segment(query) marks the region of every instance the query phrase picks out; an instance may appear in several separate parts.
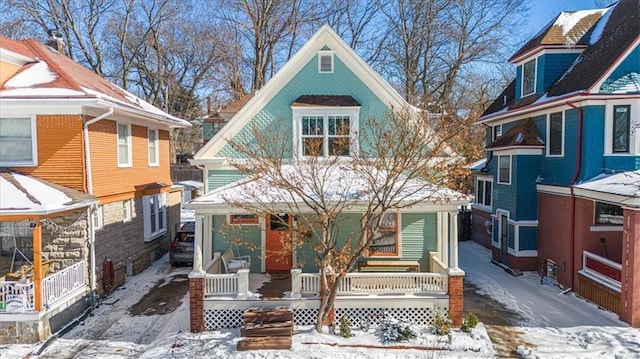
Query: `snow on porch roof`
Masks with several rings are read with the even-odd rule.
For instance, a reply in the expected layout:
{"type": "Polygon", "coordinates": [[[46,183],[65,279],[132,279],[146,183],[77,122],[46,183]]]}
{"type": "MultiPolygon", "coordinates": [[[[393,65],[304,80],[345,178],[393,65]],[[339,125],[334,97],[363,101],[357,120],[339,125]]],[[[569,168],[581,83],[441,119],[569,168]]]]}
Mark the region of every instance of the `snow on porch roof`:
{"type": "MultiPolygon", "coordinates": [[[[304,192],[313,197],[317,197],[318,189],[322,189],[324,200],[328,203],[342,202],[346,201],[351,203],[351,207],[355,210],[361,205],[366,205],[372,190],[368,190],[372,185],[365,179],[361,177],[363,173],[377,174],[377,181],[380,185],[386,177],[386,172],[380,171],[370,168],[356,170],[348,165],[328,166],[283,165],[281,169],[283,176],[293,187],[302,188],[304,192]]],[[[271,185],[274,181],[264,177],[260,178],[250,177],[225,185],[189,202],[185,207],[198,210],[227,213],[234,204],[271,204],[276,208],[289,203],[302,203],[301,198],[289,191],[271,185]]],[[[461,193],[445,188],[440,188],[420,180],[407,180],[406,184],[398,193],[396,198],[403,198],[403,203],[418,201],[422,202],[411,207],[415,209],[429,207],[433,210],[444,205],[455,206],[468,203],[468,197],[461,193]]]]}
{"type": "Polygon", "coordinates": [[[602,196],[611,196],[610,202],[619,202],[622,206],[626,205],[636,207],[640,207],[640,170],[609,174],[601,174],[591,179],[576,185],[576,189],[588,191],[596,197],[600,199],[607,200],[602,196]]]}
{"type": "Polygon", "coordinates": [[[32,176],[24,175],[6,170],[0,170],[0,216],[5,215],[44,215],[67,210],[85,207],[97,202],[94,197],[79,191],[45,181],[32,176]]]}

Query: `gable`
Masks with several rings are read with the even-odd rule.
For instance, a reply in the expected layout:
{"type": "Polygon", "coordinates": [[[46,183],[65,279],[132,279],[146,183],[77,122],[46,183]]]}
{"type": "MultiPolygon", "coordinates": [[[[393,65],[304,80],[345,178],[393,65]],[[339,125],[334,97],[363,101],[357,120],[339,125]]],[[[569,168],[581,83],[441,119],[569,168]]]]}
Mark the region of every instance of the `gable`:
{"type": "MultiPolygon", "coordinates": [[[[318,60],[317,55],[308,61],[306,65],[280,90],[270,99],[267,103],[232,139],[239,140],[250,135],[254,128],[264,131],[275,128],[286,133],[293,133],[293,122],[291,105],[302,95],[351,95],[360,105],[360,120],[361,126],[366,126],[368,118],[382,118],[390,109],[342,60],[339,56],[334,55],[334,73],[318,73],[318,60]]],[[[237,158],[238,154],[233,150],[229,144],[225,144],[219,152],[215,153],[212,157],[226,157],[237,158]]],[[[340,107],[334,107],[337,113],[341,112],[340,107]]],[[[292,152],[287,152],[285,156],[291,156],[292,152]]]]}
{"type": "Polygon", "coordinates": [[[598,93],[615,94],[636,93],[640,93],[640,46],[636,46],[634,50],[619,64],[603,82],[600,86],[598,93]]]}

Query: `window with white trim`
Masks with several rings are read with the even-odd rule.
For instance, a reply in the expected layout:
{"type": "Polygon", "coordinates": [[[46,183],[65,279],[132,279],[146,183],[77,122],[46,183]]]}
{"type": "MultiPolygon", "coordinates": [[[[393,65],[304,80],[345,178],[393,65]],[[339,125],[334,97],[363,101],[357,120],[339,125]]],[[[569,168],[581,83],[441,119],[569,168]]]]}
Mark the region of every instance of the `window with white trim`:
{"type": "Polygon", "coordinates": [[[613,105],[613,132],[612,145],[613,143],[612,152],[615,153],[630,153],[630,143],[631,127],[630,118],[631,120],[630,111],[630,105],[613,105]]]}
{"type": "Polygon", "coordinates": [[[124,200],[122,203],[123,206],[122,211],[123,222],[130,222],[132,219],[132,212],[133,204],[131,199],[127,199],[129,200],[124,200]]]}
{"type": "Polygon", "coordinates": [[[369,216],[367,224],[367,237],[372,236],[368,252],[368,256],[397,256],[399,252],[398,237],[398,213],[385,213],[382,217],[378,216],[369,216]],[[377,232],[375,229],[377,223],[377,232]]]}
{"type": "Polygon", "coordinates": [[[532,59],[534,60],[529,61],[522,65],[522,73],[521,77],[522,81],[521,92],[521,98],[535,93],[536,77],[536,59],[532,59]]]}
{"type": "Polygon", "coordinates": [[[158,129],[148,129],[148,162],[149,166],[159,166],[159,157],[158,134],[158,129]]]}
{"type": "Polygon", "coordinates": [[[36,125],[36,119],[34,115],[30,117],[4,117],[0,118],[0,166],[37,166],[37,148],[36,125]]]}
{"type": "Polygon", "coordinates": [[[165,233],[167,229],[166,212],[166,197],[165,193],[161,193],[153,195],[143,196],[143,207],[144,229],[144,241],[150,241],[165,233]]]}
{"type": "Polygon", "coordinates": [[[558,112],[548,115],[547,126],[547,156],[563,156],[564,152],[564,126],[565,128],[563,112],[558,112]]]}
{"type": "Polygon", "coordinates": [[[94,229],[97,230],[102,229],[104,226],[104,219],[103,206],[99,206],[93,211],[92,215],[93,217],[93,221],[94,229]]]}
{"type": "Polygon", "coordinates": [[[492,140],[495,141],[500,137],[502,136],[502,125],[497,125],[493,127],[493,135],[492,140]]]}
{"type": "Polygon", "coordinates": [[[597,226],[622,226],[624,222],[623,210],[621,206],[603,202],[595,202],[594,210],[595,214],[595,218],[594,223],[597,226]]]}
{"type": "Polygon", "coordinates": [[[357,138],[358,128],[358,117],[359,109],[336,109],[332,108],[326,109],[307,110],[295,108],[294,113],[294,149],[299,156],[317,156],[321,157],[338,156],[352,156],[358,150],[358,142],[357,138]]]}
{"type": "Polygon", "coordinates": [[[334,73],[334,55],[333,51],[319,51],[318,54],[318,73],[334,73]]]}
{"type": "Polygon", "coordinates": [[[131,160],[131,127],[129,124],[119,123],[117,125],[117,149],[118,167],[129,167],[132,165],[131,160]]]}
{"type": "Polygon", "coordinates": [[[476,185],[476,204],[483,206],[490,207],[492,206],[492,195],[493,179],[487,178],[478,178],[476,185]]]}
{"type": "Polygon", "coordinates": [[[498,184],[511,184],[511,155],[503,155],[498,157],[498,184]]]}

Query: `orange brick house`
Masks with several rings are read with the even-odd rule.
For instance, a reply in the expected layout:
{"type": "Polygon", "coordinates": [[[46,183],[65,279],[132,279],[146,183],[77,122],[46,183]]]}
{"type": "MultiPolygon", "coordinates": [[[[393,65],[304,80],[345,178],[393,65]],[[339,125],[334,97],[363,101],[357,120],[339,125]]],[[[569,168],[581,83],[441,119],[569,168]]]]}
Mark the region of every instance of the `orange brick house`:
{"type": "Polygon", "coordinates": [[[166,113],[104,79],[52,48],[31,39],[16,41],[0,36],[0,197],[0,342],[40,341],[87,307],[85,299],[106,294],[125,280],[125,276],[136,274],[167,253],[172,229],[179,218],[181,192],[172,187],[170,175],[170,128],[189,127],[189,123],[166,113]],[[76,273],[77,279],[68,283],[60,293],[52,294],[47,285],[57,275],[69,277],[69,271],[76,273]],[[49,201],[53,192],[62,200],[49,201]]]}

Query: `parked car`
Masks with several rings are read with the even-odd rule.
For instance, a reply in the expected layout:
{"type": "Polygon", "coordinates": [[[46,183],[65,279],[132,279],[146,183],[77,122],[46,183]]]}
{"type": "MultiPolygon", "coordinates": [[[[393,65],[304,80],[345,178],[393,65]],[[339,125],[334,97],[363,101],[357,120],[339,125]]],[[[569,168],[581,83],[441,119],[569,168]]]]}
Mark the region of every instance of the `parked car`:
{"type": "Polygon", "coordinates": [[[170,252],[170,264],[174,266],[192,264],[194,256],[195,223],[194,221],[187,221],[176,224],[176,235],[170,245],[169,254],[170,252]]]}

